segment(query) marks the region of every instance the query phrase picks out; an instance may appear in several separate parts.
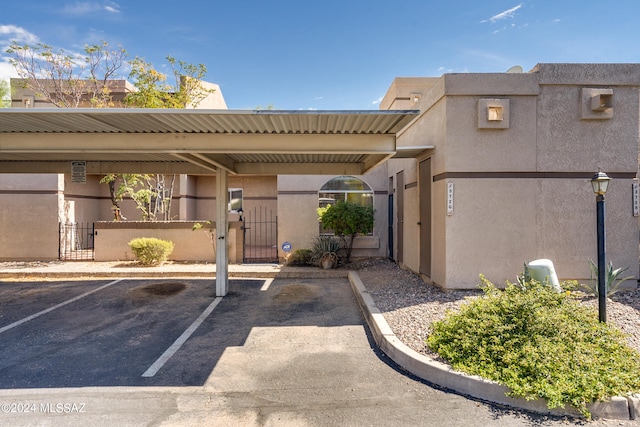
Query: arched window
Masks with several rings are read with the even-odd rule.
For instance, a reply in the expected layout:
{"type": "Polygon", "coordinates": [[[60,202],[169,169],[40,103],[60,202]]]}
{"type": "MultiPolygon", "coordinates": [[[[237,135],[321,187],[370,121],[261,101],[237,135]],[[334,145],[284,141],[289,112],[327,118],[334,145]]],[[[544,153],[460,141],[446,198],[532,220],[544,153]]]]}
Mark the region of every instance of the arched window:
{"type": "MultiPolygon", "coordinates": [[[[328,181],[319,191],[319,207],[325,207],[328,205],[333,205],[339,201],[347,202],[373,207],[373,191],[365,182],[358,178],[351,176],[339,176],[328,181]]],[[[319,223],[319,228],[320,234],[333,234],[332,230],[324,230],[319,223]]]]}
{"type": "Polygon", "coordinates": [[[319,207],[324,207],[329,204],[334,204],[338,201],[343,201],[373,207],[373,192],[369,186],[363,181],[353,176],[339,176],[328,181],[319,191],[319,207]]]}

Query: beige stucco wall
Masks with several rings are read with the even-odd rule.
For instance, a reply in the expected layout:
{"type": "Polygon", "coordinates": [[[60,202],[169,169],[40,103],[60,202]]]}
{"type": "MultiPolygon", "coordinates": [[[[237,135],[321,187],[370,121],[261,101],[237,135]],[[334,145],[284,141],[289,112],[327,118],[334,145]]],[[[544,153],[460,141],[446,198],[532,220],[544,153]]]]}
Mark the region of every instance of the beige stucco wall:
{"type": "Polygon", "coordinates": [[[49,260],[58,258],[59,222],[64,213],[64,205],[62,193],[63,187],[63,179],[61,175],[51,174],[35,174],[31,175],[15,174],[0,174],[0,223],[2,227],[0,234],[0,259],[23,260],[49,260]]]}
{"type": "MultiPolygon", "coordinates": [[[[283,259],[286,254],[282,249],[282,243],[287,242],[292,243],[292,252],[299,249],[312,249],[314,240],[319,234],[318,216],[316,210],[318,206],[318,193],[321,187],[336,176],[330,175],[279,175],[277,181],[277,193],[279,257],[283,259]]],[[[375,212],[373,236],[359,236],[354,243],[352,258],[367,257],[384,257],[387,253],[387,210],[388,184],[386,165],[380,165],[364,175],[357,177],[369,185],[374,192],[374,208],[375,212]]]]}
{"type": "MultiPolygon", "coordinates": [[[[445,75],[420,98],[421,117],[397,136],[399,146],[436,145],[435,151],[431,153],[434,181],[432,185],[432,275],[427,279],[447,288],[471,288],[476,286],[480,272],[499,285],[514,278],[522,271],[523,263],[538,258],[551,258],[560,278],[585,280],[589,278],[588,258],[596,259],[595,199],[588,179],[600,167],[615,178],[606,197],[607,215],[607,258],[617,266],[630,268],[626,273],[638,278],[638,219],[631,214],[631,179],[637,171],[640,112],[640,66],[608,64],[542,64],[531,74],[469,74],[445,75]],[[582,88],[613,88],[614,98],[613,117],[609,119],[582,119],[582,88]],[[507,129],[478,129],[478,99],[508,99],[510,124],[507,129]],[[454,187],[454,212],[448,216],[446,186],[450,181],[454,187]]],[[[410,212],[418,213],[419,207],[405,190],[404,266],[419,271],[419,259],[411,255],[420,250],[419,238],[408,221],[410,212]]],[[[417,178],[417,171],[404,161],[391,161],[388,174],[393,177],[400,167],[405,171],[405,184],[417,178]]]]}
{"type": "MultiPolygon", "coordinates": [[[[208,262],[215,262],[215,254],[210,235],[205,229],[193,230],[194,222],[172,223],[114,223],[96,223],[94,240],[96,261],[134,260],[135,259],[128,245],[129,240],[140,237],[152,237],[171,241],[175,244],[173,253],[169,256],[169,260],[208,262]]],[[[239,222],[230,223],[228,236],[229,246],[229,262],[233,264],[242,262],[242,234],[239,222]]],[[[216,224],[208,225],[201,222],[208,230],[216,224]]]]}

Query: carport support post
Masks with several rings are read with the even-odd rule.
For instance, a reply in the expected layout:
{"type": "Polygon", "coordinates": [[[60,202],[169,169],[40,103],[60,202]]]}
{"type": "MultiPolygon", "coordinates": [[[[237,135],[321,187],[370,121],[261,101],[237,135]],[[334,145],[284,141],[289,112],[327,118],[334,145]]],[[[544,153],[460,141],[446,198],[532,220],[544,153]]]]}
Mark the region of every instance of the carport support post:
{"type": "Polygon", "coordinates": [[[227,240],[228,228],[228,172],[220,168],[216,169],[216,234],[217,238],[216,247],[216,296],[225,296],[228,291],[228,244],[227,240]]]}

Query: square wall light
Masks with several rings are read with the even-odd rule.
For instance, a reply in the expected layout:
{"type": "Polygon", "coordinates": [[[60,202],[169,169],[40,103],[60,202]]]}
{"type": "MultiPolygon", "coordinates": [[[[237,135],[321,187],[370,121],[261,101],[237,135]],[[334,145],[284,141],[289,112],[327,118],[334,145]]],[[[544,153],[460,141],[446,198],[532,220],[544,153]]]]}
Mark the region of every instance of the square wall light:
{"type": "Polygon", "coordinates": [[[614,98],[613,89],[609,88],[581,88],[581,118],[584,120],[588,120],[597,119],[595,120],[609,119],[613,118],[613,104],[614,98]]]}
{"type": "Polygon", "coordinates": [[[478,99],[478,129],[508,129],[510,125],[510,104],[509,99],[485,99],[478,99]]]}

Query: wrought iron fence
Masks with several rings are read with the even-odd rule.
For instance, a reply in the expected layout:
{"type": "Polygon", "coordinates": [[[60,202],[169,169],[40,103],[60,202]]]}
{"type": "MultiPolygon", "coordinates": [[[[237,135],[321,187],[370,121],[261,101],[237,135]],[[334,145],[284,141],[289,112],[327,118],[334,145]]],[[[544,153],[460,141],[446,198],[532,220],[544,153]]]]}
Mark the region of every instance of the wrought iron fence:
{"type": "Polygon", "coordinates": [[[260,207],[245,212],[244,223],[244,236],[243,263],[278,263],[277,228],[277,216],[270,210],[264,207],[260,207]]]}
{"type": "Polygon", "coordinates": [[[59,260],[94,260],[94,223],[81,224],[77,223],[59,223],[59,260]]]}

